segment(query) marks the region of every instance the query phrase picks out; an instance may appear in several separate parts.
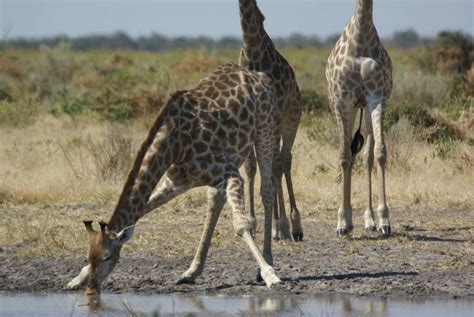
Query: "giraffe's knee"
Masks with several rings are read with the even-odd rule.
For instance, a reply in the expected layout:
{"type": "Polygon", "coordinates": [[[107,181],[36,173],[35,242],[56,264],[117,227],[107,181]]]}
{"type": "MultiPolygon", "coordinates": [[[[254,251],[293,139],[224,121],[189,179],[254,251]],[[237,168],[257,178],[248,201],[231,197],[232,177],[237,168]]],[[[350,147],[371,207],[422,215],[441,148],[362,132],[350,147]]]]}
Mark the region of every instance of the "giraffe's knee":
{"type": "Polygon", "coordinates": [[[339,157],[340,166],[345,170],[345,169],[349,169],[351,165],[352,155],[350,151],[348,150],[343,150],[345,151],[341,151],[339,157]]]}
{"type": "Polygon", "coordinates": [[[233,223],[233,227],[238,236],[242,236],[245,231],[250,232],[252,228],[252,225],[247,216],[244,216],[243,214],[239,214],[234,216],[233,223]]]}

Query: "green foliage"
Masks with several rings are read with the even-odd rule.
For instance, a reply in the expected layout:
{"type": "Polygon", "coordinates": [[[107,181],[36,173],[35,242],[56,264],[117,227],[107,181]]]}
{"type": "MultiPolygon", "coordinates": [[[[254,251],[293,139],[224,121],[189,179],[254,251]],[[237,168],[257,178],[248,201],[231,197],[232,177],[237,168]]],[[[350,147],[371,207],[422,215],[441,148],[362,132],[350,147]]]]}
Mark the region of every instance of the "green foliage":
{"type": "Polygon", "coordinates": [[[329,167],[327,166],[323,163],[320,163],[315,165],[315,172],[314,170],[313,174],[319,173],[320,174],[325,174],[329,171],[329,167]]]}
{"type": "Polygon", "coordinates": [[[454,151],[456,143],[453,140],[446,129],[441,129],[437,134],[436,138],[434,139],[435,151],[435,155],[440,158],[444,160],[450,157],[450,156],[454,151]]]}
{"type": "Polygon", "coordinates": [[[71,80],[75,72],[80,66],[81,61],[76,58],[75,54],[71,51],[70,47],[71,46],[64,42],[60,42],[56,47],[41,46],[39,60],[36,66],[35,71],[31,74],[30,89],[36,92],[41,99],[45,99],[54,95],[65,88],[71,80]]]}
{"type": "Polygon", "coordinates": [[[470,35],[460,32],[444,31],[439,33],[435,39],[429,42],[418,58],[418,64],[423,70],[435,71],[446,74],[465,74],[471,67],[474,56],[474,43],[473,39],[470,35]]]}
{"type": "Polygon", "coordinates": [[[336,146],[338,142],[337,124],[336,123],[335,116],[331,115],[319,115],[319,116],[308,114],[303,117],[307,127],[306,130],[307,135],[310,140],[322,144],[328,144],[336,146]]]}
{"type": "Polygon", "coordinates": [[[431,143],[446,145],[449,140],[463,140],[465,136],[455,125],[451,124],[442,118],[433,116],[425,107],[408,103],[404,103],[392,109],[387,113],[385,123],[385,129],[389,129],[402,118],[406,118],[414,128],[415,134],[419,136],[422,140],[425,140],[431,143]]]}
{"type": "Polygon", "coordinates": [[[1,87],[0,90],[0,101],[2,101],[13,102],[13,98],[4,90],[1,87]]]}
{"type": "Polygon", "coordinates": [[[435,41],[435,47],[460,47],[462,51],[468,53],[474,49],[474,45],[473,40],[471,36],[458,31],[444,31],[439,33],[435,41]]]}
{"type": "Polygon", "coordinates": [[[439,107],[444,104],[445,101],[449,99],[452,94],[453,82],[453,76],[449,75],[444,75],[430,72],[422,71],[413,67],[413,65],[407,64],[399,64],[394,67],[393,75],[394,85],[390,103],[399,104],[408,101],[415,104],[425,105],[429,107],[439,107]]]}
{"type": "Polygon", "coordinates": [[[105,118],[111,121],[123,121],[129,119],[133,117],[133,109],[130,105],[122,103],[120,104],[110,105],[110,106],[106,108],[103,114],[105,118]]]}
{"type": "Polygon", "coordinates": [[[416,127],[420,126],[425,127],[433,126],[437,122],[428,112],[424,107],[416,106],[412,104],[404,103],[393,109],[386,115],[385,124],[385,128],[389,129],[403,117],[407,118],[412,125],[416,127]]]}
{"type": "Polygon", "coordinates": [[[327,99],[319,94],[315,91],[313,90],[303,89],[301,92],[303,108],[304,113],[305,112],[315,112],[329,111],[329,107],[328,104],[327,99]]]}
{"type": "Polygon", "coordinates": [[[9,126],[20,127],[28,125],[34,121],[34,117],[38,112],[38,106],[30,102],[11,102],[4,100],[0,102],[0,126],[9,126]]]}

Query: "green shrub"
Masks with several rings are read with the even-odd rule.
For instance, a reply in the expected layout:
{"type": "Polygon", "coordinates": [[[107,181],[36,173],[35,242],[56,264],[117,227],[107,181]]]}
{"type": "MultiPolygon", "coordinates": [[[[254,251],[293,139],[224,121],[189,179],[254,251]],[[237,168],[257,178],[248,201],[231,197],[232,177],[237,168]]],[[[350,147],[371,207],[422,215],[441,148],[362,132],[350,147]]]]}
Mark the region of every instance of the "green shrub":
{"type": "Polygon", "coordinates": [[[129,119],[133,117],[133,109],[130,105],[123,103],[119,104],[117,104],[108,106],[103,113],[102,113],[105,118],[111,121],[123,121],[127,119],[129,119]]]}
{"type": "Polygon", "coordinates": [[[449,140],[463,140],[465,136],[455,125],[451,124],[441,117],[435,117],[428,111],[426,107],[405,103],[393,108],[387,113],[385,121],[385,129],[388,130],[402,118],[406,118],[413,127],[415,135],[430,143],[442,142],[446,143],[449,140]]]}
{"type": "Polygon", "coordinates": [[[339,141],[339,135],[337,131],[337,125],[336,121],[335,116],[327,114],[329,115],[317,116],[306,115],[310,116],[305,119],[307,127],[306,132],[309,139],[316,142],[323,144],[329,144],[337,146],[339,141]]]}
{"type": "Polygon", "coordinates": [[[432,107],[438,107],[444,103],[452,95],[453,81],[453,76],[451,76],[428,72],[415,69],[410,65],[403,64],[401,65],[395,65],[393,75],[394,85],[390,103],[400,103],[409,100],[411,103],[422,104],[432,107]]]}
{"type": "Polygon", "coordinates": [[[11,102],[13,101],[13,99],[6,91],[1,88],[0,89],[0,101],[4,101],[11,102]]]}
{"type": "Polygon", "coordinates": [[[32,123],[34,121],[34,117],[38,112],[38,106],[30,101],[24,102],[11,102],[4,100],[0,102],[0,125],[5,126],[9,126],[22,127],[32,123]]]}
{"type": "Polygon", "coordinates": [[[329,111],[329,108],[328,103],[326,98],[317,93],[317,92],[313,90],[303,89],[301,92],[303,108],[304,113],[305,112],[316,112],[329,111]]]}
{"type": "Polygon", "coordinates": [[[62,105],[62,111],[72,116],[77,115],[83,114],[90,106],[90,102],[87,98],[81,99],[83,98],[79,99],[73,99],[70,101],[65,101],[62,105]]]}
{"type": "Polygon", "coordinates": [[[435,39],[427,45],[418,59],[418,63],[422,68],[447,74],[453,74],[458,73],[463,74],[467,72],[471,67],[474,48],[474,43],[472,37],[468,34],[460,32],[443,31],[439,33],[435,39]]]}

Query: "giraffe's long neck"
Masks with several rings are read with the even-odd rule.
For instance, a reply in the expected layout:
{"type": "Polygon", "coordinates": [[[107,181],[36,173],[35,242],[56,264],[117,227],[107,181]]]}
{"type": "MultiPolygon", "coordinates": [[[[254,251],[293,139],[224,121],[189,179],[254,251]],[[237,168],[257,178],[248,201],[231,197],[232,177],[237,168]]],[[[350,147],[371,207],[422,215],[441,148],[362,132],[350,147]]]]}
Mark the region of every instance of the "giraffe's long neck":
{"type": "Polygon", "coordinates": [[[263,25],[264,17],[257,5],[256,0],[239,0],[240,18],[243,35],[243,44],[242,49],[251,55],[255,52],[257,53],[262,51],[262,48],[266,47],[271,41],[265,30],[263,25]]]}
{"type": "Polygon", "coordinates": [[[352,26],[349,31],[349,35],[358,47],[359,46],[362,48],[373,47],[378,45],[379,41],[378,35],[375,27],[373,21],[373,0],[357,0],[355,13],[353,17],[353,22],[352,26]]]}
{"type": "MultiPolygon", "coordinates": [[[[171,109],[175,106],[171,99],[167,105],[163,108],[139,151],[133,167],[129,175],[117,205],[108,223],[110,230],[117,232],[127,227],[136,223],[140,217],[144,215],[144,208],[156,185],[166,171],[177,159],[179,155],[179,131],[175,128],[177,119],[170,113],[177,112],[171,109]]],[[[172,98],[180,98],[175,96],[172,98]]]]}
{"type": "Polygon", "coordinates": [[[356,26],[363,27],[369,24],[373,24],[373,0],[357,0],[356,7],[355,16],[354,14],[356,26]]]}

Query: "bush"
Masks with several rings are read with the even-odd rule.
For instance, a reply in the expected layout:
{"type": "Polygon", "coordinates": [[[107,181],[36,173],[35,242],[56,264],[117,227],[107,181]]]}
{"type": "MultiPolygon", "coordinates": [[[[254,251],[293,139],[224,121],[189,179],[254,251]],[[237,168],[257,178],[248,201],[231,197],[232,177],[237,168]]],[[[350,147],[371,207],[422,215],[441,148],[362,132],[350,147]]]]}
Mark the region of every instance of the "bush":
{"type": "Polygon", "coordinates": [[[336,121],[335,116],[331,115],[317,116],[313,116],[309,114],[309,115],[303,117],[304,124],[307,126],[306,132],[308,137],[311,141],[315,141],[322,144],[329,144],[335,146],[339,145],[339,134],[337,130],[337,125],[336,121]]]}
{"type": "Polygon", "coordinates": [[[301,92],[303,108],[303,111],[307,113],[310,112],[318,112],[329,111],[329,106],[326,98],[321,96],[317,92],[313,90],[303,89],[301,92]]]}
{"type": "Polygon", "coordinates": [[[456,126],[448,122],[444,119],[440,117],[436,117],[429,113],[425,107],[404,103],[396,107],[387,113],[385,123],[385,129],[389,129],[402,118],[406,118],[414,128],[414,133],[422,139],[430,143],[440,142],[444,142],[447,140],[462,140],[466,137],[463,132],[459,130],[456,126]]]}
{"type": "Polygon", "coordinates": [[[422,104],[431,107],[441,107],[447,99],[452,95],[453,84],[454,78],[451,76],[428,72],[424,72],[417,69],[413,69],[408,65],[397,65],[394,69],[393,77],[394,85],[390,103],[402,103],[408,100],[412,103],[417,104],[422,104]]]}
{"type": "Polygon", "coordinates": [[[0,89],[0,101],[4,101],[11,102],[13,101],[13,99],[6,91],[1,88],[0,89]]]}
{"type": "Polygon", "coordinates": [[[38,109],[37,105],[31,102],[10,102],[7,100],[0,101],[0,126],[12,126],[19,127],[27,125],[34,121],[34,117],[37,113],[38,109]]]}
{"type": "Polygon", "coordinates": [[[111,105],[105,108],[102,114],[103,114],[105,118],[111,121],[123,121],[129,119],[133,117],[133,109],[130,105],[123,103],[119,104],[111,105]]]}
{"type": "Polygon", "coordinates": [[[473,57],[474,44],[471,36],[460,32],[449,32],[445,31],[439,33],[433,45],[433,53],[432,57],[436,70],[442,73],[455,73],[464,74],[470,70],[473,61],[473,57]]]}
{"type": "Polygon", "coordinates": [[[40,51],[40,59],[36,71],[32,74],[30,79],[31,89],[34,90],[41,99],[47,98],[55,95],[58,91],[62,90],[69,85],[75,72],[80,66],[80,62],[74,55],[67,43],[62,42],[55,47],[41,46],[40,51]]]}
{"type": "Polygon", "coordinates": [[[101,180],[106,180],[110,179],[122,181],[129,171],[131,162],[133,162],[132,145],[131,139],[123,135],[119,129],[115,129],[112,127],[107,132],[104,138],[100,140],[95,140],[91,137],[89,137],[86,147],[91,156],[92,156],[96,171],[95,172],[97,177],[101,180]]]}

